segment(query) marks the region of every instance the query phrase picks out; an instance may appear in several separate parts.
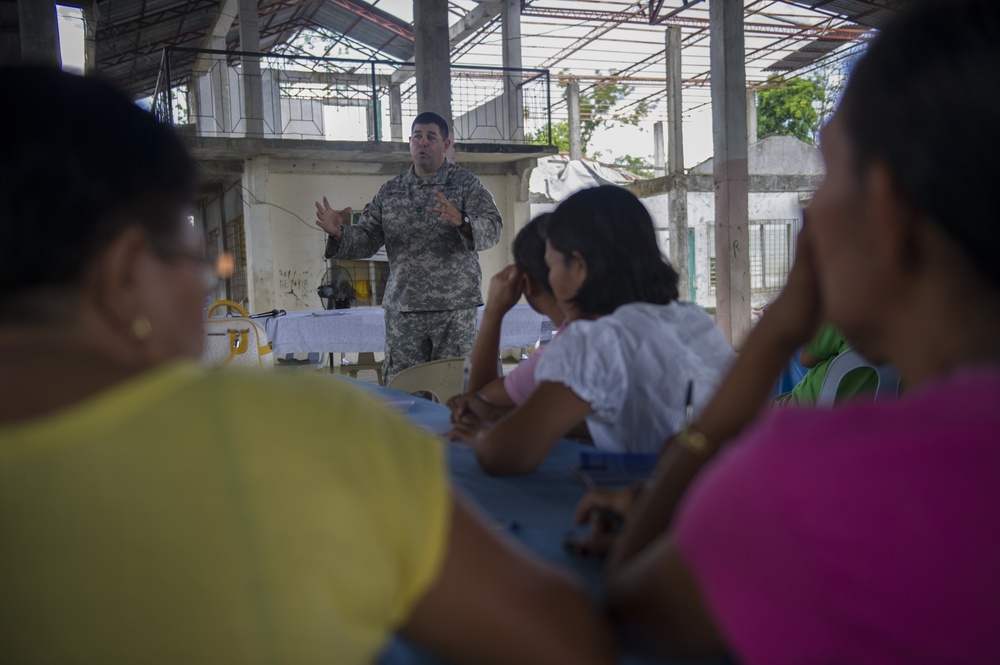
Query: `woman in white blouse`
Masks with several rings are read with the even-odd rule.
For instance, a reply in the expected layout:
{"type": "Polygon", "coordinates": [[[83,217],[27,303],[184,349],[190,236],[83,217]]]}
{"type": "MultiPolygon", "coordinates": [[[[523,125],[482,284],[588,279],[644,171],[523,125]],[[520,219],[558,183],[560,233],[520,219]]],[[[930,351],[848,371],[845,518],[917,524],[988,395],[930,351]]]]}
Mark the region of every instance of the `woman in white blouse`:
{"type": "Polygon", "coordinates": [[[695,304],[678,301],[677,274],[659,251],[652,219],[643,204],[629,192],[616,186],[602,186],[578,192],[561,203],[548,222],[545,258],[551,286],[569,324],[551,344],[536,368],[537,387],[523,403],[489,429],[455,428],[454,435],[474,445],[480,465],[488,472],[499,474],[525,473],[536,468],[559,439],[585,421],[597,448],[620,452],[658,452],[663,441],[683,426],[689,383],[695,412],[710,397],[733,355],[730,346],[710,317],[695,304]]]}

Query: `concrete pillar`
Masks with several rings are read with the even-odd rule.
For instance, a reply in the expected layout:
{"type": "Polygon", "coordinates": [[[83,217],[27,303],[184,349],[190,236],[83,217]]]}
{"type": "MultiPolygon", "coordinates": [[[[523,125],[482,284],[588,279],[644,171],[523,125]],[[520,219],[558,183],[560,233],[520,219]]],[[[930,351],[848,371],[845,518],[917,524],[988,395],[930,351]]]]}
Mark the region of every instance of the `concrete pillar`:
{"type": "Polygon", "coordinates": [[[687,213],[687,184],[684,169],[682,107],[681,33],[680,27],[671,27],[666,30],[667,103],[668,111],[668,161],[667,168],[674,181],[669,200],[669,258],[679,276],[678,288],[680,299],[690,299],[690,290],[689,247],[687,213]]]}
{"type": "Polygon", "coordinates": [[[389,88],[390,120],[390,140],[398,142],[404,141],[402,114],[401,87],[399,83],[392,83],[389,88]]]}
{"type": "MultiPolygon", "coordinates": [[[[241,62],[243,89],[243,115],[245,126],[245,133],[248,138],[260,138],[264,136],[263,88],[261,78],[260,57],[242,57],[241,62]]],[[[257,0],[239,0],[238,9],[238,19],[241,51],[254,53],[260,52],[257,0]]]]}
{"type": "Polygon", "coordinates": [[[270,201],[268,193],[269,156],[258,156],[246,160],[243,171],[242,184],[244,189],[243,204],[247,266],[247,276],[249,311],[259,311],[273,308],[276,301],[273,253],[273,237],[270,213],[271,207],[263,202],[270,201]]]}
{"type": "Polygon", "coordinates": [[[748,144],[752,145],[758,142],[757,123],[756,91],[752,89],[748,89],[746,93],[747,95],[747,126],[748,144]]]}
{"type": "Polygon", "coordinates": [[[370,142],[376,141],[376,128],[381,119],[378,116],[378,106],[373,99],[373,103],[365,107],[366,123],[366,140],[370,142]]]}
{"type": "MultiPolygon", "coordinates": [[[[501,9],[502,31],[502,66],[506,69],[522,69],[520,16],[521,4],[520,0],[504,0],[501,9]]],[[[523,96],[521,86],[522,76],[521,72],[505,71],[505,105],[507,114],[505,135],[510,142],[519,144],[524,142],[523,127],[524,123],[523,96]]]]}
{"type": "Polygon", "coordinates": [[[85,49],[84,72],[89,74],[97,71],[96,44],[96,29],[100,16],[98,7],[96,2],[89,4],[85,4],[81,7],[84,23],[84,45],[85,49]]]}
{"type": "Polygon", "coordinates": [[[451,106],[450,55],[448,13],[448,0],[414,0],[413,4],[416,77],[418,113],[426,111],[436,112],[447,120],[454,129],[451,106]]]}
{"type": "Polygon", "coordinates": [[[679,27],[670,27],[665,32],[666,66],[668,126],[668,150],[667,154],[668,172],[673,173],[682,172],[684,168],[682,132],[682,87],[681,50],[681,31],[679,27]]]}
{"type": "Polygon", "coordinates": [[[61,58],[55,0],[19,0],[17,4],[20,35],[21,57],[22,62],[34,64],[61,65],[61,58]]]}
{"type": "Polygon", "coordinates": [[[656,121],[653,126],[653,144],[654,152],[653,156],[654,166],[654,176],[662,176],[666,174],[665,165],[664,136],[663,121],[656,121]]]}
{"type": "Polygon", "coordinates": [[[743,22],[744,0],[713,0],[710,4],[710,41],[711,91],[713,111],[716,259],[716,322],[735,348],[739,348],[749,331],[751,306],[749,257],[748,203],[747,120],[743,22]]]}
{"type": "Polygon", "coordinates": [[[571,160],[582,160],[583,155],[582,144],[581,117],[579,81],[575,79],[571,79],[568,84],[567,90],[569,137],[569,151],[571,160]]]}
{"type": "MultiPolygon", "coordinates": [[[[22,58],[21,53],[20,35],[19,30],[0,30],[0,65],[16,65],[20,63],[22,58]]],[[[19,24],[19,18],[18,5],[4,2],[0,2],[0,25],[13,26],[19,24]]]]}

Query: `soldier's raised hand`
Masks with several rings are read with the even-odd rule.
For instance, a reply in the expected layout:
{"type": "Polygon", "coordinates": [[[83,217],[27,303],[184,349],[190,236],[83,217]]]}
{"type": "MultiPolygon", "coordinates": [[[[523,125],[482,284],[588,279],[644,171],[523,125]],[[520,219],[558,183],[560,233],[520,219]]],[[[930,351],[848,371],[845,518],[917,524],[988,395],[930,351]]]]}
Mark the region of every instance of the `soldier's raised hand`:
{"type": "Polygon", "coordinates": [[[439,220],[444,221],[456,228],[463,226],[463,216],[461,211],[455,206],[439,191],[435,190],[432,194],[435,203],[427,208],[428,211],[438,215],[439,220]]]}
{"type": "Polygon", "coordinates": [[[330,205],[326,197],[324,196],[321,203],[317,201],[315,204],[317,209],[316,215],[317,219],[316,223],[319,228],[338,239],[342,236],[342,227],[345,221],[349,220],[352,213],[352,208],[348,207],[339,211],[334,210],[330,205]]]}

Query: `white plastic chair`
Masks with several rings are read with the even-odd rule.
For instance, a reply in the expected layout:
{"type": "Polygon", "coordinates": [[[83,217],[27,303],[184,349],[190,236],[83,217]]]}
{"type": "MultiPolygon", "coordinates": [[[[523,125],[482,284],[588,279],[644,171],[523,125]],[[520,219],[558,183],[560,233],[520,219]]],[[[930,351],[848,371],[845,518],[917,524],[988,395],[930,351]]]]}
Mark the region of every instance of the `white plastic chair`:
{"type": "Polygon", "coordinates": [[[463,374],[465,358],[457,357],[431,361],[407,368],[396,375],[388,382],[387,387],[412,394],[423,391],[431,394],[436,402],[444,402],[449,398],[462,392],[463,386],[463,374]]]}
{"type": "Polygon", "coordinates": [[[359,352],[357,361],[349,361],[345,358],[346,354],[342,353],[339,369],[339,373],[348,375],[353,378],[357,378],[358,372],[362,370],[372,370],[376,372],[378,385],[384,385],[382,373],[383,363],[376,360],[374,352],[359,352]]]}
{"type": "Polygon", "coordinates": [[[833,407],[838,388],[843,378],[851,371],[858,368],[867,367],[876,370],[878,382],[874,396],[874,400],[897,399],[900,385],[900,377],[890,365],[876,365],[867,360],[853,348],[842,353],[831,362],[816,402],[817,407],[828,408],[833,407]]]}

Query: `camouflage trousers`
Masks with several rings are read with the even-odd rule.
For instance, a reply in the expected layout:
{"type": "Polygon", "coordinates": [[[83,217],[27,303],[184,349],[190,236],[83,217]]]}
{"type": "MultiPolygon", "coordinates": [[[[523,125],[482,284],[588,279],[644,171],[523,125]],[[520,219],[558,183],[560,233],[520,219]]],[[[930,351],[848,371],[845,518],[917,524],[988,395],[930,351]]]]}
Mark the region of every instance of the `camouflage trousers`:
{"type": "Polygon", "coordinates": [[[477,326],[477,307],[440,311],[402,312],[385,309],[385,326],[386,334],[385,357],[383,365],[383,377],[386,384],[397,374],[408,367],[432,360],[470,355],[475,338],[477,326]]]}

